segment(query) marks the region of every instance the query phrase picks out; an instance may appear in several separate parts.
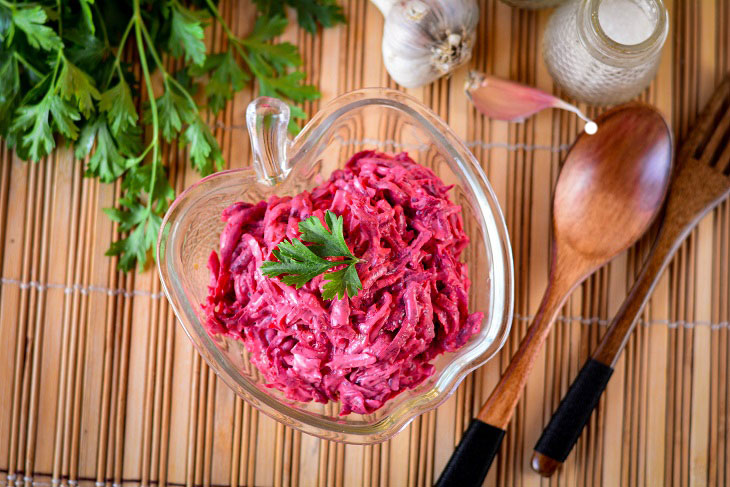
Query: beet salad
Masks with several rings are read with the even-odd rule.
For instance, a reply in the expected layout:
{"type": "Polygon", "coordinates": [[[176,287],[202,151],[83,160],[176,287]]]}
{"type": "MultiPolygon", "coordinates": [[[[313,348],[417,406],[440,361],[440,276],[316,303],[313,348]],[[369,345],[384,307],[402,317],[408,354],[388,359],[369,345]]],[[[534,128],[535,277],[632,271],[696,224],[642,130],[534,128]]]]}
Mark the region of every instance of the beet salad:
{"type": "Polygon", "coordinates": [[[469,240],[463,229],[461,209],[448,198],[449,188],[431,170],[414,162],[408,155],[363,151],[350,158],[344,169],[335,171],[323,185],[291,197],[275,197],[256,203],[235,203],[222,212],[225,227],[220,237],[220,250],[211,254],[209,295],[203,306],[209,333],[221,333],[242,341],[268,386],[278,389],[295,401],[341,402],[340,414],[373,412],[405,389],[413,388],[435,372],[431,362],[438,354],[457,350],[479,330],[484,315],[468,311],[469,282],[466,265],[458,260],[469,240]]]}

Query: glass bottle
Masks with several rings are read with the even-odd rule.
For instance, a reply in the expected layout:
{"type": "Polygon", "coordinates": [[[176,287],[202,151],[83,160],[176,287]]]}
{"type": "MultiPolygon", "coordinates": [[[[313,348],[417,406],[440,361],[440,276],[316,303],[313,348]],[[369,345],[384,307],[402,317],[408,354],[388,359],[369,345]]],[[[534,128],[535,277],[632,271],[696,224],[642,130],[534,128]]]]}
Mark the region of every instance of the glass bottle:
{"type": "Polygon", "coordinates": [[[597,105],[621,103],[639,94],[650,82],[655,75],[663,45],[668,34],[668,14],[662,0],[574,0],[559,7],[550,18],[543,39],[543,54],[548,70],[556,82],[570,95],[578,100],[597,105]]]}

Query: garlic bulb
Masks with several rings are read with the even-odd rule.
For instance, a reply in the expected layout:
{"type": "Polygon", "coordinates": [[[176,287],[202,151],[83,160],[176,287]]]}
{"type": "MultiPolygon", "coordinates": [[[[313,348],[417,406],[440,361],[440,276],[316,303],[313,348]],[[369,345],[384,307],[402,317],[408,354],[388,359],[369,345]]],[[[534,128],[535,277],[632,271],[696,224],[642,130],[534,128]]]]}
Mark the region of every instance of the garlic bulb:
{"type": "Polygon", "coordinates": [[[393,79],[402,86],[412,88],[427,84],[450,72],[470,59],[475,39],[475,31],[479,12],[476,0],[371,0],[384,14],[385,20],[382,48],[385,67],[393,79]]]}

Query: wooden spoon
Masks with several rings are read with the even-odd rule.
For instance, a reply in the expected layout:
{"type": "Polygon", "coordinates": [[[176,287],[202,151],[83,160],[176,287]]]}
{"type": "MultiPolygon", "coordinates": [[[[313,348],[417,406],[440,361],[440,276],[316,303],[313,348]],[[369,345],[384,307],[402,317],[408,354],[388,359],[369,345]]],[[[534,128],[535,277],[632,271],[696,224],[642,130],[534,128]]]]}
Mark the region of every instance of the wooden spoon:
{"type": "Polygon", "coordinates": [[[726,143],[730,135],[730,76],[717,89],[691,134],[678,153],[678,170],[671,183],[663,224],[653,248],[631,291],[604,335],[600,344],[581,370],[546,427],[536,446],[532,461],[532,468],[547,478],[564,462],[588,421],[610,379],[614,367],[635,325],[637,319],[664,270],[685,238],[704,216],[730,194],[730,146],[726,143]]]}
{"type": "Polygon", "coordinates": [[[548,287],[532,324],[496,387],[469,427],[438,481],[437,486],[476,486],[481,485],[496,454],[536,358],[559,311],[572,291],[592,273],[636,242],[645,232],[662,206],[671,172],[672,150],[672,134],[662,116],[650,106],[641,104],[628,104],[605,113],[597,120],[598,132],[594,135],[581,135],[569,152],[560,174],[554,194],[552,215],[553,231],[548,287]]]}

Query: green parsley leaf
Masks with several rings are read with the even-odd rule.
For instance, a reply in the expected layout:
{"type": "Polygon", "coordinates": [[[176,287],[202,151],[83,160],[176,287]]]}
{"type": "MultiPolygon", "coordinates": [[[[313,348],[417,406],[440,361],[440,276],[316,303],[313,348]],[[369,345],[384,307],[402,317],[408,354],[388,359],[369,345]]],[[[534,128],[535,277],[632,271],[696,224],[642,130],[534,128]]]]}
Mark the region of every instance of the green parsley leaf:
{"type": "Polygon", "coordinates": [[[73,122],[80,119],[80,115],[73,106],[58,96],[49,93],[38,103],[34,105],[26,105],[19,108],[11,130],[21,135],[21,144],[28,152],[29,158],[34,161],[38,161],[52,150],[55,145],[50,123],[52,118],[54,125],[62,134],[71,139],[75,139],[78,135],[78,129],[73,122]]]}
{"type": "Polygon", "coordinates": [[[298,289],[315,277],[340,264],[328,261],[316,255],[298,239],[294,238],[290,242],[282,241],[273,253],[280,261],[276,262],[269,261],[262,263],[261,269],[263,274],[271,277],[286,274],[282,277],[282,281],[289,285],[295,285],[298,289]]]}
{"type": "Polygon", "coordinates": [[[270,64],[275,71],[282,71],[287,67],[295,67],[301,65],[302,61],[297,48],[293,44],[286,42],[275,44],[271,44],[269,41],[282,34],[288,23],[286,17],[278,15],[270,18],[266,17],[259,17],[256,21],[252,33],[241,42],[245,45],[250,48],[253,61],[263,65],[270,64]]]}
{"type": "Polygon", "coordinates": [[[205,90],[208,107],[215,113],[219,112],[225,105],[227,101],[233,98],[234,93],[240,91],[244,86],[246,82],[250,80],[250,76],[239,66],[234,57],[233,51],[230,49],[224,53],[217,53],[208,56],[203,66],[199,67],[193,66],[190,73],[195,76],[200,76],[210,73],[209,79],[205,84],[205,90]]]}
{"type": "Polygon", "coordinates": [[[178,57],[184,54],[185,61],[193,60],[194,64],[201,65],[205,61],[206,55],[206,48],[203,40],[204,36],[202,19],[197,13],[184,7],[176,1],[171,4],[171,19],[170,36],[168,42],[168,48],[173,56],[178,57]]]}
{"type": "Polygon", "coordinates": [[[113,66],[114,50],[98,36],[90,32],[84,23],[77,28],[65,28],[63,37],[64,43],[64,57],[69,60],[77,67],[85,72],[95,80],[95,87],[101,87],[105,86],[113,66]]]}
{"type": "Polygon", "coordinates": [[[253,30],[249,36],[244,39],[244,43],[260,43],[272,40],[283,33],[288,23],[285,13],[279,13],[272,15],[266,15],[260,16],[256,19],[253,30]]]}
{"type": "Polygon", "coordinates": [[[190,148],[190,155],[193,165],[200,174],[204,176],[211,174],[215,170],[220,170],[224,163],[220,148],[216,140],[211,133],[209,127],[198,117],[195,121],[189,125],[185,132],[181,141],[181,146],[188,145],[190,148]]]}
{"type": "MultiPolygon", "coordinates": [[[[135,161],[140,159],[139,155],[142,150],[143,140],[143,130],[141,126],[133,126],[135,127],[130,127],[125,131],[121,131],[117,134],[113,134],[116,141],[119,152],[126,157],[135,161]]],[[[131,167],[129,160],[126,166],[131,167]]]]}
{"type": "Polygon", "coordinates": [[[55,147],[55,143],[49,122],[50,106],[48,99],[44,98],[41,102],[35,105],[28,105],[20,107],[17,112],[16,118],[10,129],[20,135],[21,146],[27,150],[29,158],[36,162],[51,151],[55,147]]]}
{"type": "Polygon", "coordinates": [[[147,249],[144,243],[146,230],[144,224],[137,224],[134,230],[126,237],[112,243],[109,248],[104,254],[108,256],[120,256],[118,265],[121,270],[128,271],[134,268],[135,260],[139,265],[141,270],[146,260],[147,249]]]}
{"type": "Polygon", "coordinates": [[[124,210],[113,208],[103,208],[104,213],[108,215],[111,220],[119,224],[119,231],[123,233],[129,232],[139,225],[144,223],[149,214],[148,208],[137,201],[122,198],[121,202],[124,210]]]}
{"type": "Polygon", "coordinates": [[[128,234],[113,243],[105,255],[119,256],[118,267],[125,272],[133,269],[136,261],[140,270],[144,268],[150,251],[156,243],[162,220],[161,216],[169,207],[169,203],[174,197],[174,190],[170,185],[163,166],[159,164],[134,165],[126,172],[122,186],[122,190],[126,192],[119,202],[120,208],[108,208],[104,210],[111,220],[119,224],[119,232],[128,234]],[[146,196],[156,203],[149,208],[141,195],[150,187],[153,171],[155,171],[155,181],[152,193],[146,196]]]}
{"type": "Polygon", "coordinates": [[[134,195],[141,195],[149,190],[152,180],[153,169],[156,174],[155,179],[155,183],[151,194],[146,197],[154,202],[152,207],[154,212],[161,215],[165,213],[169,207],[170,202],[174,199],[175,195],[174,190],[169,183],[165,169],[161,164],[146,164],[132,166],[125,175],[122,185],[122,189],[134,195]]]}
{"type": "Polygon", "coordinates": [[[362,289],[362,285],[354,265],[350,265],[347,267],[337,271],[325,274],[324,278],[326,282],[323,286],[322,297],[327,300],[332,299],[336,296],[341,300],[346,292],[350,297],[354,297],[358,291],[362,289]]]}
{"type": "MultiPolygon", "coordinates": [[[[23,8],[17,8],[13,13],[12,19],[14,26],[25,33],[29,44],[33,47],[49,51],[63,49],[63,44],[60,38],[52,28],[44,25],[48,18],[43,8],[38,6],[23,8]]],[[[8,36],[11,40],[14,34],[11,29],[8,36]]]]}
{"type": "MultiPolygon", "coordinates": [[[[162,96],[158,97],[156,101],[162,134],[168,142],[175,138],[181,130],[183,123],[190,123],[195,119],[197,108],[187,98],[175,84],[170,83],[162,96]]],[[[151,112],[148,105],[143,116],[143,121],[148,124],[152,122],[151,112]]]]}
{"type": "MultiPolygon", "coordinates": [[[[197,95],[200,85],[190,74],[193,69],[201,67],[196,65],[191,65],[186,69],[181,69],[177,70],[173,73],[173,77],[182,88],[189,93],[193,97],[197,95]]],[[[206,63],[208,58],[206,56],[206,63]]]]}
{"type": "Polygon", "coordinates": [[[285,6],[291,6],[296,10],[298,22],[302,28],[313,34],[316,32],[318,24],[324,27],[330,27],[340,23],[345,23],[345,19],[342,7],[338,5],[335,0],[254,0],[259,10],[266,16],[284,15],[285,11],[285,6]]]}
{"type": "Polygon", "coordinates": [[[112,243],[105,255],[110,256],[119,256],[119,268],[124,271],[132,270],[136,261],[141,272],[144,268],[149,252],[156,241],[162,221],[160,217],[144,208],[135,213],[127,212],[120,214],[106,213],[112,219],[118,219],[121,229],[122,225],[129,228],[133,228],[126,237],[112,243]],[[139,218],[140,214],[145,216],[140,222],[129,221],[129,217],[139,218]]]}
{"type": "Polygon", "coordinates": [[[8,8],[0,4],[0,42],[4,41],[7,36],[12,32],[9,31],[13,28],[12,15],[12,11],[8,8]]]}
{"type": "Polygon", "coordinates": [[[336,216],[332,211],[327,211],[325,215],[325,220],[330,231],[325,228],[319,218],[311,217],[303,221],[299,222],[298,227],[301,234],[301,239],[314,244],[309,248],[321,257],[331,257],[340,256],[355,259],[348,247],[345,241],[343,233],[344,223],[342,216],[336,216]]]}
{"type": "Polygon", "coordinates": [[[77,139],[79,132],[74,122],[80,119],[79,113],[73,105],[56,95],[49,96],[49,105],[55,128],[63,135],[69,139],[73,140],[77,139]]]}
{"type": "Polygon", "coordinates": [[[6,134],[12,122],[15,109],[19,101],[20,95],[20,79],[17,59],[8,50],[0,50],[0,135],[6,134]]]}
{"type": "Polygon", "coordinates": [[[260,82],[262,93],[265,92],[277,95],[280,93],[286,97],[296,101],[314,100],[320,97],[320,94],[315,86],[303,84],[302,83],[306,76],[302,71],[295,71],[275,78],[263,79],[259,80],[260,82]]]}
{"type": "Polygon", "coordinates": [[[296,46],[288,42],[281,42],[276,44],[266,43],[251,43],[250,45],[255,48],[255,56],[264,62],[270,64],[276,72],[283,72],[290,67],[298,67],[303,63],[296,46]]]}
{"type": "Polygon", "coordinates": [[[102,116],[94,119],[90,120],[83,126],[76,148],[75,154],[77,158],[82,159],[91,151],[91,147],[96,143],[96,147],[88,162],[85,175],[97,177],[104,183],[111,183],[123,174],[127,167],[126,158],[121,154],[105,120],[102,116]]]}
{"type": "Polygon", "coordinates": [[[111,130],[115,134],[125,131],[130,127],[135,126],[138,118],[137,111],[132,97],[130,88],[124,79],[120,79],[118,83],[103,93],[100,98],[99,103],[99,107],[100,111],[105,112],[110,125],[111,130]]]}
{"type": "Polygon", "coordinates": [[[325,221],[332,231],[328,231],[317,217],[313,216],[299,223],[300,239],[294,238],[289,241],[284,240],[272,252],[279,261],[264,261],[261,266],[261,273],[270,277],[282,276],[282,282],[300,288],[316,276],[324,274],[325,283],[322,295],[324,299],[332,299],[337,296],[341,299],[346,294],[353,298],[362,287],[355,265],[361,261],[353,255],[347,246],[343,234],[343,218],[328,210],[325,215],[325,221]],[[344,260],[332,261],[326,260],[325,257],[344,257],[344,260]],[[335,272],[327,273],[330,269],[342,266],[347,266],[335,272]],[[314,245],[306,246],[302,241],[307,241],[314,245]]]}
{"type": "Polygon", "coordinates": [[[95,109],[93,100],[99,100],[101,96],[98,90],[96,89],[94,80],[88,74],[77,67],[68,60],[63,60],[63,66],[60,73],[58,83],[58,88],[63,99],[70,100],[75,99],[79,110],[87,118],[95,109]]]}

